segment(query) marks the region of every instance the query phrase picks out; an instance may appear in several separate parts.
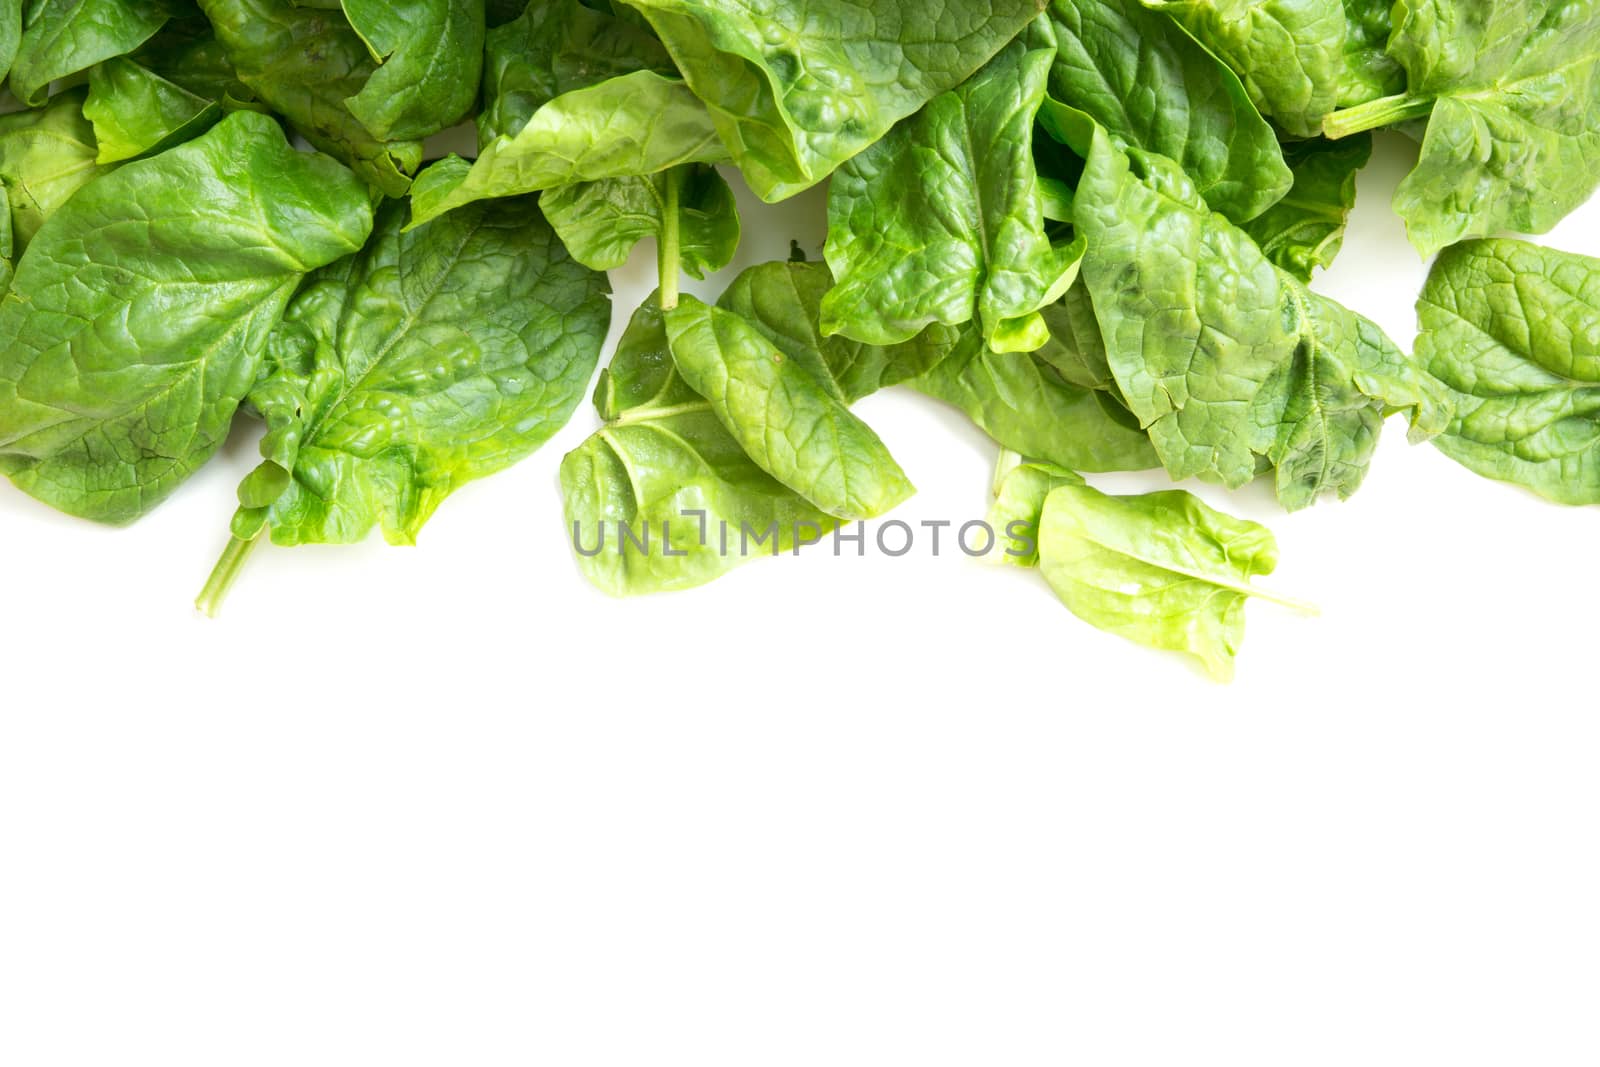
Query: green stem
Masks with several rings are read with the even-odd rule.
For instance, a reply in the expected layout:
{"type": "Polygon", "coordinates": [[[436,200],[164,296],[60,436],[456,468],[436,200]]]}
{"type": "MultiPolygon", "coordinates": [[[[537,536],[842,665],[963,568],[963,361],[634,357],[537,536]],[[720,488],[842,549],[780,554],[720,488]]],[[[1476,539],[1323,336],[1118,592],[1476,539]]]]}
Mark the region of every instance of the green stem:
{"type": "Polygon", "coordinates": [[[663,312],[678,306],[680,263],[681,254],[679,216],[681,189],[684,173],[680,166],[665,173],[665,198],[663,208],[662,230],[658,243],[659,302],[663,312]]]}
{"type": "Polygon", "coordinates": [[[1323,134],[1330,139],[1339,139],[1365,131],[1393,125],[1428,115],[1434,106],[1433,97],[1416,97],[1405,93],[1376,100],[1332,113],[1323,119],[1323,134]]]}
{"type": "Polygon", "coordinates": [[[233,536],[212,571],[195,603],[197,608],[208,617],[216,617],[227,594],[240,572],[250,553],[261,538],[259,532],[256,537],[246,540],[233,536]]]}

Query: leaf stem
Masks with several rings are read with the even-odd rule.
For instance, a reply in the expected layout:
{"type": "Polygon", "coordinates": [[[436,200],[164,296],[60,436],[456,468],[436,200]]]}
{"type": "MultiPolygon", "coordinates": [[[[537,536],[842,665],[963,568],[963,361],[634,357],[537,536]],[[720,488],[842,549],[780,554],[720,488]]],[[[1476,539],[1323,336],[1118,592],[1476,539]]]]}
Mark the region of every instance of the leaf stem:
{"type": "Polygon", "coordinates": [[[659,301],[662,311],[671,310],[679,304],[680,230],[679,219],[681,188],[684,176],[683,167],[675,167],[664,174],[665,192],[663,210],[662,228],[658,244],[659,301]]]}
{"type": "Polygon", "coordinates": [[[1323,135],[1335,140],[1365,131],[1393,125],[1428,115],[1433,107],[1435,98],[1399,94],[1334,112],[1323,119],[1323,135]]]}
{"type": "Polygon", "coordinates": [[[1247,584],[1245,587],[1252,596],[1289,609],[1310,617],[1318,617],[1322,614],[1320,608],[1312,603],[1274,593],[1253,584],[1247,584]]]}
{"type": "Polygon", "coordinates": [[[260,533],[248,540],[232,536],[195,602],[197,608],[208,617],[215,618],[220,610],[222,604],[248,557],[260,538],[260,533]]]}

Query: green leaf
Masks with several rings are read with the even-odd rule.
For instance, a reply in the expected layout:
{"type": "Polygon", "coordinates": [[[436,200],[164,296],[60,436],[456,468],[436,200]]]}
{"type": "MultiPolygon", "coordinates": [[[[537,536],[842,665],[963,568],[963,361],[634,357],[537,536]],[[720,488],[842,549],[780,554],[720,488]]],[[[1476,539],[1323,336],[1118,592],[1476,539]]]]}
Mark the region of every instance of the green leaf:
{"type": "Polygon", "coordinates": [[[1294,174],[1294,185],[1288,195],[1259,216],[1242,225],[1272,262],[1307,283],[1316,269],[1329,267],[1341,248],[1349,214],[1355,204],[1357,174],[1368,162],[1371,152],[1371,136],[1361,135],[1334,143],[1321,139],[1293,142],[1285,147],[1285,158],[1294,174]]]}
{"type": "Polygon", "coordinates": [[[1255,595],[1306,611],[1305,606],[1279,599],[1252,586],[1251,579],[1274,571],[1278,556],[1275,540],[1265,527],[1218,512],[1187,492],[1174,490],[1127,497],[1109,496],[1086,486],[1063,485],[1050,492],[1042,510],[1038,549],[1041,571],[1056,594],[1073,613],[1096,627],[1150,647],[1187,653],[1198,659],[1216,680],[1230,681],[1244,630],[1244,602],[1255,595]]]}
{"type": "Polygon", "coordinates": [[[1418,304],[1421,332],[1416,343],[1417,359],[1454,392],[1455,417],[1434,442],[1442,452],[1483,476],[1522,485],[1556,501],[1574,505],[1600,503],[1600,260],[1508,239],[1469,241],[1443,251],[1432,270],[1418,304]]]}
{"type": "Polygon", "coordinates": [[[789,360],[803,367],[846,405],[885,387],[912,379],[941,362],[961,334],[948,328],[934,327],[905,342],[887,346],[870,345],[839,335],[823,336],[820,326],[821,305],[833,282],[825,264],[794,261],[763,263],[742,272],[718,299],[718,306],[738,316],[763,335],[789,360]]]}
{"type": "Polygon", "coordinates": [[[26,22],[10,70],[11,87],[17,98],[32,108],[44,103],[51,82],[85,70],[104,60],[132,52],[160,30],[172,13],[164,0],[34,0],[28,6],[26,22]]]}
{"type": "Polygon", "coordinates": [[[216,122],[223,114],[220,105],[195,95],[127,58],[117,57],[98,65],[91,71],[89,94],[83,105],[83,115],[92,122],[98,147],[97,161],[102,164],[120,161],[159,151],[193,138],[216,122]]]}
{"type": "Polygon", "coordinates": [[[1104,343],[1087,288],[1080,279],[1059,301],[1045,308],[1043,314],[1052,339],[1035,353],[1037,360],[1052,369],[1067,383],[1082,389],[1115,393],[1116,383],[1108,362],[1104,343]]]}
{"type": "Polygon", "coordinates": [[[591,378],[610,319],[607,280],[572,261],[540,218],[532,197],[484,204],[403,233],[404,205],[394,201],[381,207],[373,238],[355,259],[333,265],[310,279],[271,339],[268,371],[250,398],[269,423],[262,453],[279,493],[263,501],[248,484],[240,499],[245,511],[269,506],[264,522],[277,545],[357,542],[379,525],[390,543],[409,544],[446,496],[467,482],[496,472],[528,456],[567,421],[591,378]]]}
{"type": "Polygon", "coordinates": [[[1053,490],[1064,485],[1083,486],[1084,479],[1072,471],[1049,463],[1019,463],[997,481],[987,519],[988,526],[998,534],[999,562],[1025,567],[1037,566],[1039,562],[1039,531],[1045,501],[1053,490]]]}
{"type": "Polygon", "coordinates": [[[890,510],[913,494],[912,486],[881,441],[812,370],[788,356],[753,325],[733,313],[685,296],[678,306],[665,312],[664,319],[673,359],[686,384],[710,402],[712,412],[758,466],[827,513],[843,519],[866,519],[890,510]]]}
{"type": "Polygon", "coordinates": [[[1158,466],[1160,461],[1137,422],[1108,395],[1068,383],[1040,354],[999,354],[989,350],[971,330],[949,350],[947,357],[911,384],[920,391],[962,409],[980,429],[1006,448],[1077,470],[1092,471],[1140,470],[1158,466]]]}
{"type": "Polygon", "coordinates": [[[21,254],[46,220],[86,184],[106,169],[96,164],[97,150],[94,131],[83,113],[85,90],[77,89],[57,94],[45,108],[0,116],[0,180],[7,192],[17,254],[21,254]]]}
{"type": "Polygon", "coordinates": [[[790,551],[806,532],[819,537],[838,523],[765,472],[749,458],[710,407],[676,372],[660,308],[650,299],[634,314],[596,391],[595,404],[607,425],[565,457],[560,470],[566,520],[574,540],[579,567],[590,581],[611,595],[628,595],[693,587],[711,580],[756,556],[790,551]]]}
{"type": "Polygon", "coordinates": [[[347,101],[348,110],[380,141],[421,139],[448,127],[465,118],[476,99],[484,56],[485,26],[483,0],[343,0],[341,9],[380,65],[359,92],[347,101]]]}
{"type": "Polygon", "coordinates": [[[0,0],[0,79],[8,75],[18,50],[22,31],[22,0],[0,0]]]}
{"type": "Polygon", "coordinates": [[[1033,156],[1032,132],[1055,54],[1054,34],[1042,18],[971,79],[934,100],[840,169],[830,185],[826,258],[839,285],[823,302],[823,329],[879,345],[907,341],[934,323],[955,326],[977,319],[987,342],[997,351],[1033,351],[1050,336],[1039,309],[1059,298],[1077,275],[1082,243],[1049,239],[1033,156]]]}
{"type": "Polygon", "coordinates": [[[1236,75],[1185,32],[1173,28],[1167,17],[1145,9],[1137,0],[1054,0],[1050,10],[1060,48],[1049,78],[1050,96],[1087,114],[1120,143],[1160,153],[1179,163],[1193,178],[1210,206],[1238,222],[1255,217],[1284,195],[1292,183],[1273,130],[1256,109],[1236,75]]]}
{"type": "Polygon", "coordinates": [[[740,219],[732,190],[714,167],[696,164],[684,171],[610,179],[554,187],[539,198],[543,212],[575,259],[596,270],[608,270],[623,266],[638,241],[661,235],[666,201],[664,184],[670,174],[682,174],[678,212],[680,267],[698,279],[731,263],[740,239],[740,219]]]}
{"type": "Polygon", "coordinates": [[[1192,181],[1169,159],[1135,150],[1125,155],[1098,132],[1077,199],[1078,225],[1090,242],[1083,272],[1104,332],[1109,364],[1134,415],[1146,427],[1163,462],[1175,479],[1207,474],[1235,488],[1256,477],[1259,456],[1278,466],[1277,493],[1285,507],[1302,508],[1327,491],[1347,496],[1360,486],[1386,411],[1408,409],[1418,432],[1436,432],[1445,417],[1439,386],[1410,363],[1374,324],[1317,294],[1267,259],[1246,233],[1207,208],[1192,181]]]}
{"type": "Polygon", "coordinates": [[[1406,73],[1386,49],[1392,32],[1391,11],[1394,5],[1393,0],[1343,0],[1347,29],[1343,53],[1344,65],[1339,84],[1338,107],[1351,107],[1405,91],[1406,73]]]}
{"type": "Polygon", "coordinates": [[[421,144],[414,140],[375,137],[351,110],[347,101],[361,92],[378,67],[368,48],[339,11],[295,6],[288,0],[199,0],[241,81],[293,125],[310,143],[350,165],[359,175],[388,196],[403,196],[410,184],[407,175],[421,163],[421,144]]]}
{"type": "Polygon", "coordinates": [[[1403,0],[1395,6],[1395,29],[1388,48],[1409,74],[1406,94],[1377,100],[1330,116],[1329,135],[1341,135],[1429,115],[1420,161],[1396,192],[1395,209],[1405,220],[1412,242],[1425,257],[1460,240],[1506,230],[1543,234],[1589,197],[1600,182],[1600,71],[1600,4],[1589,0],[1403,0]]]}
{"type": "Polygon", "coordinates": [[[264,108],[253,92],[241,82],[222,42],[218,40],[209,21],[197,11],[191,16],[174,18],[130,58],[145,68],[202,99],[219,104],[230,110],[247,107],[256,111],[264,108]]]}
{"type": "Polygon", "coordinates": [[[644,69],[670,78],[677,72],[664,48],[648,27],[584,5],[580,0],[534,0],[513,20],[488,32],[483,81],[484,107],[477,117],[480,147],[486,147],[498,137],[517,134],[539,108],[561,94],[644,69]]]}
{"type": "Polygon", "coordinates": [[[766,201],[781,200],[815,184],[933,98],[961,83],[1010,41],[1044,6],[1043,0],[995,0],[982,4],[910,5],[897,0],[681,0],[627,0],[650,21],[694,92],[709,105],[716,126],[751,188],[766,201]]]}
{"type": "Polygon", "coordinates": [[[1342,75],[1347,28],[1342,0],[1144,0],[1146,6],[1170,15],[1239,75],[1248,93],[1262,113],[1278,122],[1286,131],[1297,136],[1314,136],[1320,132],[1322,117],[1335,107],[1342,75]]]}
{"type": "Polygon", "coordinates": [[[644,70],[561,95],[539,109],[516,135],[499,137],[485,148],[471,168],[448,184],[435,179],[413,198],[413,225],[479,199],[517,195],[573,183],[658,173],[684,163],[720,161],[725,155],[704,106],[682,82],[644,70]]]}
{"type": "Polygon", "coordinates": [[[41,229],[21,260],[11,289],[0,303],[0,468],[21,488],[63,511],[107,522],[129,522],[153,508],[215,451],[225,437],[238,404],[255,380],[269,333],[305,273],[359,248],[372,224],[367,192],[348,171],[324,157],[295,151],[272,119],[243,111],[225,119],[204,136],[152,158],[124,165],[83,188],[41,229]]]}

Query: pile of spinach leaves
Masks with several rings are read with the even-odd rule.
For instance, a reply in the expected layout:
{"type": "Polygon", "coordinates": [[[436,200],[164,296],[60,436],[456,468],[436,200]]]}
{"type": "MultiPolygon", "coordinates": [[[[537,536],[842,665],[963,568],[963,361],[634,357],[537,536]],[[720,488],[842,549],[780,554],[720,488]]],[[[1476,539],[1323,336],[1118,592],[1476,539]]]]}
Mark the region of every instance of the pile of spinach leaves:
{"type": "Polygon", "coordinates": [[[1575,505],[1600,502],[1600,263],[1495,235],[1548,230],[1600,183],[1600,0],[818,0],[0,0],[0,72],[10,71],[0,138],[0,469],[22,490],[71,515],[124,524],[154,509],[215,452],[240,418],[262,423],[261,463],[241,484],[227,545],[199,601],[214,613],[254,545],[355,542],[373,531],[407,544],[455,487],[524,459],[567,422],[593,378],[612,316],[606,273],[652,240],[660,287],[630,318],[593,397],[601,426],[561,463],[561,491],[581,570],[615,595],[690,587],[838,526],[881,516],[913,493],[911,478],[852,404],[897,383],[961,408],[1003,451],[989,520],[1074,612],[1095,625],[1230,673],[1253,583],[1277,562],[1271,534],[1177,490],[1115,498],[1086,485],[1083,474],[1157,468],[1234,487],[1265,477],[1290,510],[1359,488],[1388,415],[1469,467],[1575,505]],[[1307,284],[1339,251],[1372,130],[1390,125],[1421,139],[1420,160],[1395,199],[1419,253],[1440,256],[1422,299],[1415,353],[1307,284]],[[828,181],[826,261],[768,262],[743,271],[712,305],[678,291],[683,271],[700,279],[732,262],[742,233],[729,175],[770,203],[828,181]],[[469,122],[477,155],[428,159],[426,139],[469,122]],[[728,545],[728,530],[777,531],[767,543],[728,545]]]}

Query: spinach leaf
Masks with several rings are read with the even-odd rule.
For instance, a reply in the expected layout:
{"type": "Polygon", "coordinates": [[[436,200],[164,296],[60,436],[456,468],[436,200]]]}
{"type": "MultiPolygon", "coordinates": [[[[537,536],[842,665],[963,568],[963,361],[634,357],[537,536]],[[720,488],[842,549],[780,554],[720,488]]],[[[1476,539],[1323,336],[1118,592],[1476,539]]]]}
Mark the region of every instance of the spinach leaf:
{"type": "Polygon", "coordinates": [[[1433,441],[1442,452],[1481,475],[1525,486],[1553,500],[1574,505],[1600,503],[1600,260],[1506,239],[1468,241],[1443,251],[1432,270],[1418,304],[1421,332],[1416,345],[1417,359],[1453,391],[1455,412],[1446,430],[1433,441]]]}
{"type": "Polygon", "coordinates": [[[1253,595],[1307,612],[1315,609],[1265,592],[1251,584],[1251,578],[1272,573],[1279,559],[1275,540],[1265,527],[1215,511],[1190,493],[1175,490],[1128,497],[1109,496],[1089,487],[1064,484],[1052,489],[1044,503],[1039,526],[1038,553],[1042,574],[1069,610],[1093,626],[1148,646],[1193,655],[1217,681],[1232,679],[1235,656],[1244,635],[1244,602],[1253,595]]]}
{"type": "Polygon", "coordinates": [[[119,56],[98,65],[91,71],[89,93],[83,105],[83,114],[93,125],[98,148],[97,161],[103,164],[121,161],[165,149],[202,133],[221,117],[222,106],[194,94],[129,59],[119,56]]]}
{"type": "Polygon", "coordinates": [[[372,239],[359,255],[326,268],[310,279],[271,339],[267,370],[249,397],[268,423],[261,465],[242,484],[229,547],[201,598],[201,608],[214,612],[237,573],[247,549],[266,530],[275,544],[356,543],[380,525],[390,543],[410,544],[448,494],[469,481],[500,471],[530,454],[566,423],[590,379],[610,320],[607,280],[572,261],[540,217],[534,198],[517,198],[474,207],[413,230],[403,231],[405,205],[394,201],[381,206],[372,239]]]}
{"type": "Polygon", "coordinates": [[[1412,243],[1425,257],[1456,241],[1506,230],[1543,233],[1590,196],[1600,181],[1594,162],[1600,153],[1600,5],[1589,0],[1403,0],[1395,6],[1396,25],[1388,50],[1408,72],[1407,91],[1337,113],[1329,118],[1328,136],[1341,136],[1428,115],[1420,162],[1395,193],[1394,209],[1405,219],[1412,243]]]}
{"type": "Polygon", "coordinates": [[[1341,0],[1143,0],[1148,7],[1167,13],[1238,74],[1256,107],[1294,136],[1313,136],[1320,132],[1323,116],[1334,108],[1343,71],[1347,27],[1341,0]]]}
{"type": "Polygon", "coordinates": [[[0,116],[0,182],[6,189],[16,250],[19,256],[46,221],[83,186],[105,170],[96,164],[97,152],[95,133],[83,113],[84,89],[74,89],[57,94],[45,108],[0,116]]]}
{"type": "Polygon", "coordinates": [[[880,345],[909,340],[933,323],[955,326],[976,319],[987,342],[999,352],[1033,351],[1050,336],[1039,309],[1059,298],[1077,275],[1082,243],[1052,241],[1045,231],[1044,209],[1033,159],[1032,131],[1056,52],[1049,21],[1041,18],[969,81],[936,98],[838,171],[830,184],[827,260],[838,283],[822,304],[823,329],[880,345]]]}
{"type": "Polygon", "coordinates": [[[359,92],[347,101],[348,109],[374,137],[382,141],[421,139],[448,127],[465,117],[476,100],[484,55],[485,19],[482,0],[343,0],[342,8],[351,25],[369,47],[379,66],[359,92]]]}
{"type": "Polygon", "coordinates": [[[18,99],[31,108],[44,103],[51,82],[88,69],[101,61],[132,52],[163,27],[173,12],[166,0],[34,0],[28,5],[26,21],[10,70],[11,87],[18,99]]]}
{"type": "Polygon", "coordinates": [[[787,359],[806,370],[847,405],[882,388],[915,378],[943,361],[960,332],[936,326],[905,342],[887,346],[867,344],[839,335],[824,336],[820,325],[821,305],[832,284],[831,274],[823,263],[771,262],[742,271],[718,301],[718,306],[736,315],[759,332],[787,359]]]}
{"type": "Polygon", "coordinates": [[[230,110],[246,107],[259,111],[265,107],[251,90],[241,82],[222,42],[218,40],[209,21],[196,9],[192,15],[175,17],[142,47],[128,58],[168,81],[205,100],[219,104],[230,110]]]}
{"type": "Polygon", "coordinates": [[[636,243],[648,237],[660,237],[668,210],[674,211],[678,219],[679,265],[695,279],[725,267],[734,257],[740,238],[740,219],[732,190],[715,168],[700,163],[647,176],[633,176],[560,186],[547,190],[539,200],[544,214],[575,259],[595,270],[607,270],[623,266],[636,243]]]}
{"type": "Polygon", "coordinates": [[[1286,197],[1242,227],[1273,263],[1307,283],[1316,269],[1329,267],[1342,246],[1348,217],[1355,204],[1357,172],[1367,164],[1371,153],[1371,136],[1362,135],[1333,143],[1319,138],[1287,144],[1283,154],[1294,175],[1294,185],[1286,197]]]}
{"type": "Polygon", "coordinates": [[[1392,31],[1391,11],[1394,5],[1393,0],[1343,0],[1347,26],[1344,49],[1344,68],[1339,82],[1338,107],[1348,108],[1387,96],[1403,93],[1406,87],[1406,73],[1388,52],[1387,47],[1392,31]]]}
{"type": "Polygon", "coordinates": [[[893,0],[627,0],[650,21],[694,92],[709,105],[716,127],[751,188],[766,201],[781,200],[817,182],[939,94],[961,83],[1010,41],[1044,7],[1044,0],[995,0],[982,4],[913,5],[893,0]]]}
{"type": "Polygon", "coordinates": [[[1057,302],[1042,311],[1051,335],[1050,341],[1035,353],[1036,358],[1053,370],[1067,383],[1082,389],[1115,393],[1117,387],[1107,359],[1104,342],[1086,286],[1081,279],[1057,302]]]}
{"type": "Polygon", "coordinates": [[[288,0],[198,0],[243,84],[291,122],[311,144],[347,163],[361,176],[387,196],[403,196],[410,184],[408,176],[421,162],[421,142],[375,136],[352,111],[347,101],[361,92],[377,68],[366,44],[338,11],[295,6],[288,0]]]}
{"type": "Polygon", "coordinates": [[[560,470],[565,512],[583,574],[599,588],[617,596],[687,588],[704,583],[763,553],[774,555],[795,548],[797,537],[831,531],[838,522],[754,464],[704,399],[687,386],[675,368],[661,312],[652,299],[635,312],[595,393],[595,404],[606,425],[564,458],[560,470]]]}
{"type": "Polygon", "coordinates": [[[677,307],[664,311],[664,322],[674,362],[685,383],[710,403],[712,412],[757,465],[826,513],[844,519],[869,519],[892,508],[913,494],[912,486],[875,433],[848,410],[842,397],[811,369],[784,354],[769,338],[739,315],[686,296],[677,307]]]}
{"type": "MultiPolygon", "coordinates": [[[[999,562],[1026,567],[1038,566],[1039,561],[1038,534],[1045,501],[1053,490],[1064,485],[1083,486],[1084,479],[1072,471],[1049,463],[1019,462],[997,476],[987,520],[988,525],[996,532],[999,562]]],[[[1003,453],[1002,463],[1016,453],[1003,453]]]]}
{"type": "Polygon", "coordinates": [[[1008,449],[1082,471],[1142,470],[1160,465],[1160,460],[1136,420],[1109,395],[1071,384],[1038,354],[998,354],[990,351],[975,332],[968,331],[942,361],[911,383],[916,389],[960,408],[983,432],[1008,449]]]}
{"type": "Polygon", "coordinates": [[[483,80],[484,106],[477,118],[480,147],[486,147],[498,137],[516,135],[539,108],[561,94],[644,69],[670,78],[677,71],[665,49],[646,25],[583,5],[579,0],[534,0],[513,20],[488,32],[483,80]]]}
{"type": "Polygon", "coordinates": [[[127,522],[152,509],[213,453],[226,435],[236,408],[255,380],[269,333],[305,273],[358,249],[372,224],[367,192],[348,171],[327,158],[294,151],[272,119],[243,111],[228,117],[203,136],[152,158],[124,165],[84,187],[40,230],[18,265],[13,285],[0,304],[0,467],[21,489],[66,512],[107,522],[127,522]]]}
{"type": "Polygon", "coordinates": [[[412,196],[414,225],[479,199],[523,194],[567,184],[608,178],[651,175],[685,163],[720,161],[725,155],[704,105],[681,81],[645,70],[561,95],[539,109],[515,136],[503,136],[490,143],[466,172],[451,169],[419,183],[412,196]]]}
{"type": "Polygon", "coordinates": [[[1179,163],[1193,178],[1210,206],[1238,222],[1255,217],[1287,193],[1291,182],[1275,133],[1252,104],[1237,76],[1189,35],[1172,27],[1168,18],[1144,8],[1138,0],[1053,0],[1049,13],[1057,33],[1059,53],[1049,76],[1050,95],[1088,115],[1120,143],[1158,152],[1179,163]]]}
{"type": "Polygon", "coordinates": [[[19,46],[22,29],[22,0],[0,0],[0,79],[8,76],[19,46]]]}
{"type": "Polygon", "coordinates": [[[1290,509],[1308,505],[1326,491],[1348,496],[1360,485],[1386,411],[1408,409],[1419,432],[1437,432],[1445,418],[1439,386],[1409,362],[1374,324],[1315,293],[1266,258],[1248,235],[1208,208],[1191,180],[1170,159],[1136,150],[1123,153],[1098,131],[1076,202],[1078,226],[1090,242],[1083,272],[1104,332],[1109,364],[1130,406],[1174,478],[1211,475],[1232,487],[1256,477],[1259,456],[1276,465],[1278,498],[1290,509]]]}

